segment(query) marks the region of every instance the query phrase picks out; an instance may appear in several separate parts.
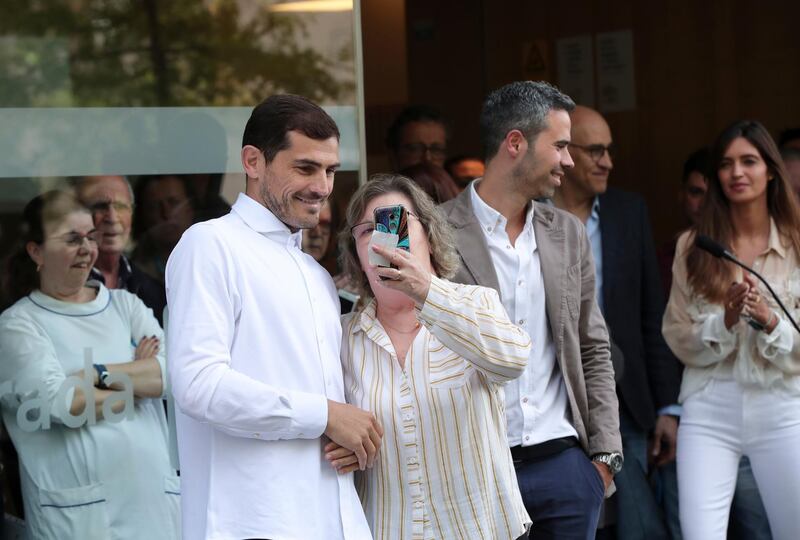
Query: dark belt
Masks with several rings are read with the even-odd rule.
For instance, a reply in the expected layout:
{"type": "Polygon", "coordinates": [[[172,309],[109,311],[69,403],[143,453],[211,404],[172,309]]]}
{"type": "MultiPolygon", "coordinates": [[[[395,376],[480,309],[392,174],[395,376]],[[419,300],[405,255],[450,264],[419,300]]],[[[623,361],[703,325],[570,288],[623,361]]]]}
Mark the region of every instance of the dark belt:
{"type": "Polygon", "coordinates": [[[519,446],[511,447],[511,452],[514,463],[532,462],[539,461],[557,454],[571,448],[579,446],[577,439],[574,437],[565,437],[554,439],[530,446],[519,446]]]}

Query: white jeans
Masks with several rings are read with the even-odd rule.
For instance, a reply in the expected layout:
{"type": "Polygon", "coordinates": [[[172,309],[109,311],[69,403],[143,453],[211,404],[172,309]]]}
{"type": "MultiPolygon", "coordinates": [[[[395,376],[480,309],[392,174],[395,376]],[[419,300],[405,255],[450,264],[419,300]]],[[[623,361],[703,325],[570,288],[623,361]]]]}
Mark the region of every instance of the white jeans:
{"type": "Polygon", "coordinates": [[[681,529],[685,540],[725,540],[729,514],[740,458],[743,454],[749,457],[775,540],[800,540],[800,399],[782,391],[743,387],[733,380],[712,380],[707,387],[684,401],[678,436],[677,459],[681,529]]]}

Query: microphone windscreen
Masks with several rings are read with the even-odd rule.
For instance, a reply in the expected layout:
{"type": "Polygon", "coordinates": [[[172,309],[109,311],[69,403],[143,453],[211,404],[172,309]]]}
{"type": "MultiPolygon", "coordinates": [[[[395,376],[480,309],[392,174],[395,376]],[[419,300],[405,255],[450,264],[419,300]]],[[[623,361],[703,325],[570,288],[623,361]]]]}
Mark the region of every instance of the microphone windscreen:
{"type": "Polygon", "coordinates": [[[724,247],[707,236],[703,235],[697,235],[695,242],[695,245],[699,248],[709,253],[713,256],[719,258],[724,256],[726,251],[724,247]]]}

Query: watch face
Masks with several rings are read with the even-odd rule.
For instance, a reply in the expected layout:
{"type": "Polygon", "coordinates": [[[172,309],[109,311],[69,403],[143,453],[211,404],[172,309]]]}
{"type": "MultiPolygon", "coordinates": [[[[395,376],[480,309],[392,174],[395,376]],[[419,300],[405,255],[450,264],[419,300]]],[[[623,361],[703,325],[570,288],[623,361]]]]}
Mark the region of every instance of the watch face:
{"type": "Polygon", "coordinates": [[[621,455],[617,454],[612,454],[610,457],[609,466],[612,472],[615,474],[621,470],[623,463],[623,459],[621,455]]]}

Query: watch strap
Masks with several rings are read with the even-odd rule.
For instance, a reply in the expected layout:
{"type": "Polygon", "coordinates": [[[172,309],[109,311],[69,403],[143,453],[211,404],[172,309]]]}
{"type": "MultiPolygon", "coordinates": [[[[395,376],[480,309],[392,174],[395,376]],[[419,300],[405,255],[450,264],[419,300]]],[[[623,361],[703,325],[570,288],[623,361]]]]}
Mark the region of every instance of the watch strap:
{"type": "Polygon", "coordinates": [[[100,389],[108,389],[105,380],[109,374],[107,368],[104,364],[94,364],[93,366],[98,376],[98,382],[96,387],[100,389]]]}

